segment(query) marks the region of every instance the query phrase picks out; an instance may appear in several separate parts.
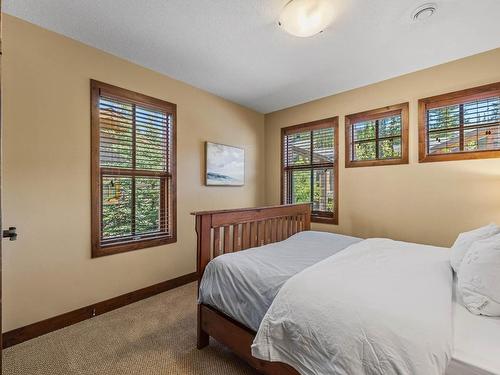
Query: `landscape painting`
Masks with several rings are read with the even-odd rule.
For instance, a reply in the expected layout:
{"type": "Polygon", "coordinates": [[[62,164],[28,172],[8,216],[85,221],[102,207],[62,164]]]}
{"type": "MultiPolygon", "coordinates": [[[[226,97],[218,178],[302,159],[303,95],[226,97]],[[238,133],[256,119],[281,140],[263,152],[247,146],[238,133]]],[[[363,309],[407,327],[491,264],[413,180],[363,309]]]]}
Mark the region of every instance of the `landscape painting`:
{"type": "Polygon", "coordinates": [[[240,186],[244,185],[244,149],[236,147],[208,142],[206,142],[206,185],[231,186],[240,186]]]}

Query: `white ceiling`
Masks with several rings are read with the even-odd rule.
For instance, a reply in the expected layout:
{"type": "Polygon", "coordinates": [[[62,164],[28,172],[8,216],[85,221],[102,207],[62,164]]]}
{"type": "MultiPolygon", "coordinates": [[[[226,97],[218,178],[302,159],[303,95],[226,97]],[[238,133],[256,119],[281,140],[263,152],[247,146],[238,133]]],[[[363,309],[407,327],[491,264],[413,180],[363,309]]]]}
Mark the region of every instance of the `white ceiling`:
{"type": "Polygon", "coordinates": [[[343,91],[495,48],[500,47],[500,0],[435,0],[439,7],[437,14],[426,21],[415,23],[410,21],[411,10],[428,0],[331,0],[336,4],[337,14],[331,27],[318,36],[304,39],[293,37],[283,32],[277,25],[280,10],[289,0],[3,0],[5,12],[165,74],[261,112],[266,113],[343,91]]]}

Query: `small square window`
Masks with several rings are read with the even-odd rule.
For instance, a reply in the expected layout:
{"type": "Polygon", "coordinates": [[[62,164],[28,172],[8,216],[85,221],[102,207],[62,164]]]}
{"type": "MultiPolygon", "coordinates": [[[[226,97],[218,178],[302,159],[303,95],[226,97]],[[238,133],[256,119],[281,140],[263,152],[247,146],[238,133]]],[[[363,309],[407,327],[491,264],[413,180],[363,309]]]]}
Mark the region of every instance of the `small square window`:
{"type": "Polygon", "coordinates": [[[408,164],[408,103],[404,103],[396,105],[349,115],[345,119],[346,149],[346,158],[345,162],[346,168],[353,167],[359,167],[383,165],[404,164],[408,164]]]}

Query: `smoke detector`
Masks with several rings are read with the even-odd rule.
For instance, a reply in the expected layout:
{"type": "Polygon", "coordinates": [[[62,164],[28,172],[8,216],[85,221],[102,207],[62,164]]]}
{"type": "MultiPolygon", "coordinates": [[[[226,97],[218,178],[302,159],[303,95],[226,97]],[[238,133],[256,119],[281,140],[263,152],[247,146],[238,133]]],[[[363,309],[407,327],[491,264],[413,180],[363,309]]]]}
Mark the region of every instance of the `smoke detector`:
{"type": "Polygon", "coordinates": [[[412,12],[411,17],[412,21],[416,22],[418,21],[422,21],[427,19],[434,15],[437,11],[437,5],[434,3],[427,3],[418,7],[412,12]]]}

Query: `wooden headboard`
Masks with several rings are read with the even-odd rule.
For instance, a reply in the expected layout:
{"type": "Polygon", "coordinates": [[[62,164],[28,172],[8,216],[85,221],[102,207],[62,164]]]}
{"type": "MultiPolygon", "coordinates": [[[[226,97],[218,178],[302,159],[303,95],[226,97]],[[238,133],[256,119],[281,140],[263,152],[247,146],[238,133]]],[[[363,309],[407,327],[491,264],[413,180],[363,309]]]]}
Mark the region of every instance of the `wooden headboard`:
{"type": "Polygon", "coordinates": [[[198,280],[200,280],[209,261],[218,256],[226,253],[238,251],[267,244],[281,241],[298,232],[310,229],[311,204],[295,204],[289,205],[210,211],[194,212],[196,219],[197,247],[197,266],[198,280]]]}

